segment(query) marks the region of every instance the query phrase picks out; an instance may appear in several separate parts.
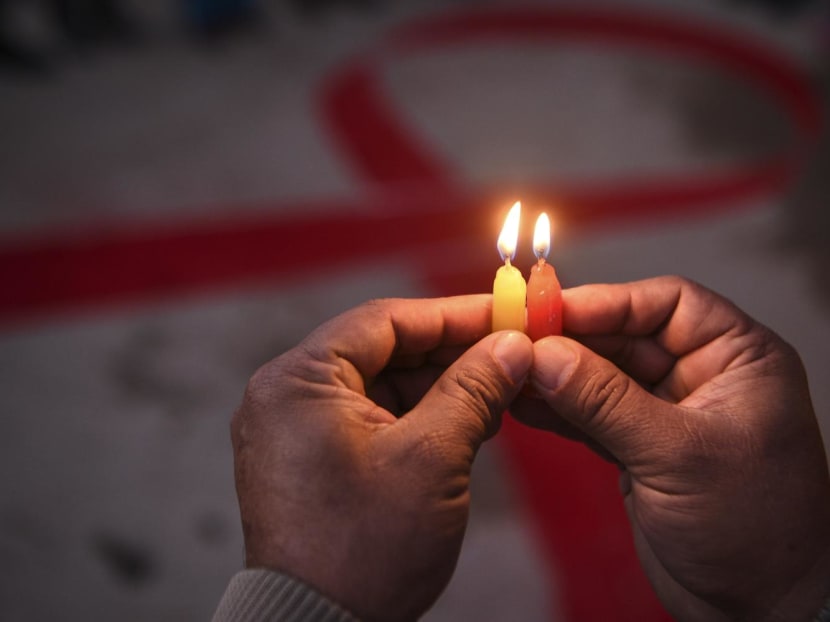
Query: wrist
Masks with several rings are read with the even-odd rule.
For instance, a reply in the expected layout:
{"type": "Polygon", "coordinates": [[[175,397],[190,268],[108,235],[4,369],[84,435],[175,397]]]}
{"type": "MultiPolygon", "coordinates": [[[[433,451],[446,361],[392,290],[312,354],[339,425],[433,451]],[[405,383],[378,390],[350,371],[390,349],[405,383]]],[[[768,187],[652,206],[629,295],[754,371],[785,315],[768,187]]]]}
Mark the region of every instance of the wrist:
{"type": "Polygon", "coordinates": [[[265,622],[269,620],[315,620],[315,622],[357,622],[357,618],[337,603],[327,598],[313,587],[289,575],[266,569],[247,569],[237,573],[231,580],[213,616],[213,622],[265,622]]]}

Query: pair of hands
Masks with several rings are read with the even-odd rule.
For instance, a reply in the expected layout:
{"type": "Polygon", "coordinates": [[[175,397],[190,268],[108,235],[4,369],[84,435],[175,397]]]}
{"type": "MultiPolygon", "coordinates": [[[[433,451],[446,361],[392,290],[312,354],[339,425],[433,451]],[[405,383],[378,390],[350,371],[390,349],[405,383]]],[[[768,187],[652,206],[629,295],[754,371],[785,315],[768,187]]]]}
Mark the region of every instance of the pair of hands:
{"type": "Polygon", "coordinates": [[[810,620],[830,593],[830,487],[826,459],[801,363],[791,347],[724,299],[692,282],[667,277],[627,284],[583,286],[563,292],[566,337],[549,337],[534,344],[517,332],[489,334],[491,297],[486,295],[433,300],[390,300],[371,303],[348,312],[320,327],[295,348],[262,367],[251,380],[232,424],[236,480],[249,567],[275,568],[305,581],[364,620],[415,619],[429,608],[448,583],[456,563],[468,518],[470,470],[479,445],[498,430],[502,411],[509,407],[514,418],[585,442],[621,463],[624,499],[639,556],[660,599],[678,620],[810,620]],[[539,396],[531,398],[519,392],[528,381],[539,396]]]}

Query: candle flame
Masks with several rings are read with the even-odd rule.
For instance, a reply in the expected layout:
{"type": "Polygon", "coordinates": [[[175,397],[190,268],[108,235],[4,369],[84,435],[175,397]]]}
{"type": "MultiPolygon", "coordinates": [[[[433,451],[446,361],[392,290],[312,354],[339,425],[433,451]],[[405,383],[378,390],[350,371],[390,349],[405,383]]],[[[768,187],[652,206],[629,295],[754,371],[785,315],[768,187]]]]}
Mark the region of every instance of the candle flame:
{"type": "Polygon", "coordinates": [[[537,220],[534,233],[533,246],[534,253],[538,259],[546,259],[549,253],[551,245],[551,228],[549,219],[546,213],[541,213],[537,220]]]}
{"type": "Polygon", "coordinates": [[[518,242],[521,201],[516,201],[509,211],[498,239],[497,247],[501,256],[502,260],[510,260],[514,259],[518,242]]]}

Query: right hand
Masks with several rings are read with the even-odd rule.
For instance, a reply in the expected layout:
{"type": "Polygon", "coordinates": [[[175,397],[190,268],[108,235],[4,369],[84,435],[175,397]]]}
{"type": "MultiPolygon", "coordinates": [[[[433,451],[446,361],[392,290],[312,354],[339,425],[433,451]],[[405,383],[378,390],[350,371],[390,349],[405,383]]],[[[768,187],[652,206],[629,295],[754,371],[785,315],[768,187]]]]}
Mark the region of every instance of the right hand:
{"type": "Polygon", "coordinates": [[[669,612],[680,620],[811,620],[830,593],[830,482],[825,454],[801,362],[792,347],[723,298],[694,283],[679,278],[667,277],[626,284],[585,286],[563,292],[565,331],[574,338],[550,337],[535,343],[531,381],[541,399],[520,396],[510,410],[516,418],[529,424],[586,439],[621,463],[621,486],[638,553],[651,583],[669,612]]]}

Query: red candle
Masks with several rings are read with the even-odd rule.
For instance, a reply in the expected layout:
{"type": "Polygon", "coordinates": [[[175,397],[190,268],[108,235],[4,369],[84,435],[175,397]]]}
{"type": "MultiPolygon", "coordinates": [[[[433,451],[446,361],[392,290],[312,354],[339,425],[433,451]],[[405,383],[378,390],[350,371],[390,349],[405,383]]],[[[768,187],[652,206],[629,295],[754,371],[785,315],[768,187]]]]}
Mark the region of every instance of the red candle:
{"type": "Polygon", "coordinates": [[[527,327],[526,332],[533,342],[551,335],[562,335],[562,310],[561,287],[558,281],[554,268],[545,261],[550,249],[550,224],[547,215],[542,213],[537,220],[534,236],[534,252],[538,260],[536,265],[531,269],[527,289],[527,327]]]}

